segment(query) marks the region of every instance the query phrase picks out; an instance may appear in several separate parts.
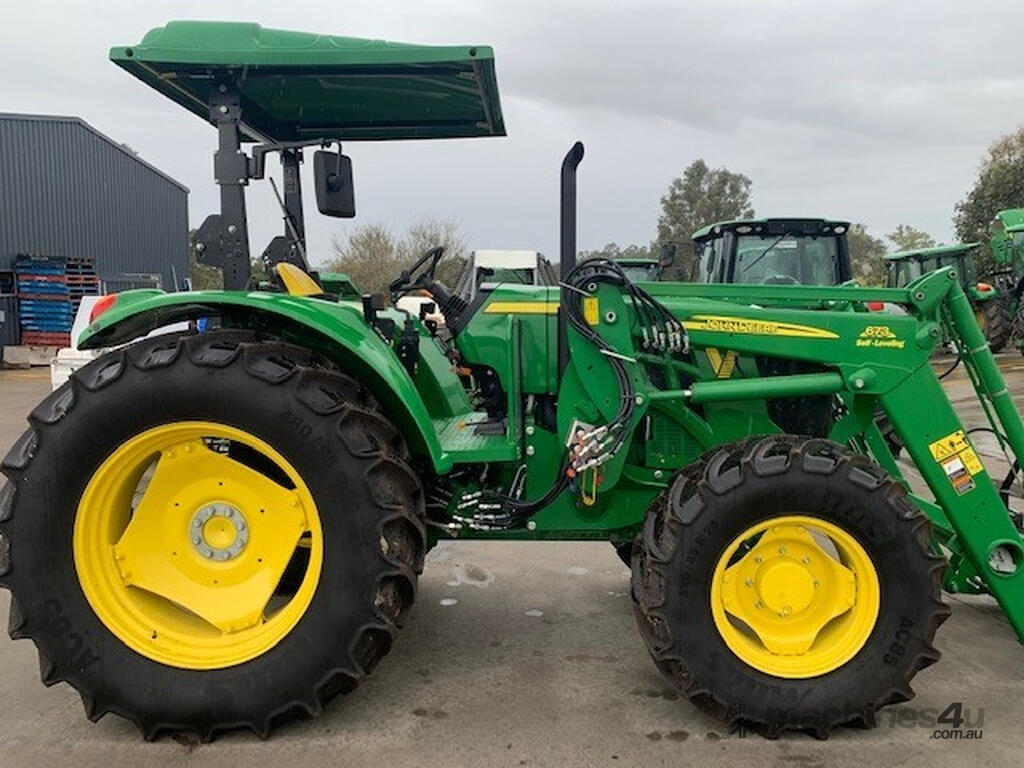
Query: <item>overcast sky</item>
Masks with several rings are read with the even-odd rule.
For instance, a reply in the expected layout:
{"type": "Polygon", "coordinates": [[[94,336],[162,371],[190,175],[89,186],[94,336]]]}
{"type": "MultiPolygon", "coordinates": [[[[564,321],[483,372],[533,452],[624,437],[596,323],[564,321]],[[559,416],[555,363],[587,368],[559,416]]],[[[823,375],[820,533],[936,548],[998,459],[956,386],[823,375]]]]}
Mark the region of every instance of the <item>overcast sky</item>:
{"type": "MultiPolygon", "coordinates": [[[[1024,72],[1018,3],[979,0],[918,2],[862,0],[632,0],[624,2],[537,0],[417,0],[413,2],[130,1],[4,0],[0,52],[0,111],[78,115],[188,186],[193,227],[218,204],[212,177],[213,129],[107,61],[108,47],[137,43],[148,29],[172,19],[249,20],[271,27],[434,44],[488,44],[494,46],[508,138],[347,144],[354,161],[358,216],[355,222],[385,222],[397,232],[422,215],[456,218],[472,248],[537,248],[557,258],[557,170],[563,152],[578,138],[588,147],[580,178],[580,248],[651,241],[662,192],[695,157],[746,174],[753,180],[753,201],[758,215],[822,215],[864,222],[878,236],[905,222],[950,242],[953,205],[968,191],[987,144],[1024,123],[1024,72]]],[[[257,182],[250,196],[253,249],[260,249],[282,225],[267,184],[257,182]]],[[[326,260],[332,233],[343,233],[354,223],[319,217],[311,200],[307,202],[310,260],[326,260]]]]}

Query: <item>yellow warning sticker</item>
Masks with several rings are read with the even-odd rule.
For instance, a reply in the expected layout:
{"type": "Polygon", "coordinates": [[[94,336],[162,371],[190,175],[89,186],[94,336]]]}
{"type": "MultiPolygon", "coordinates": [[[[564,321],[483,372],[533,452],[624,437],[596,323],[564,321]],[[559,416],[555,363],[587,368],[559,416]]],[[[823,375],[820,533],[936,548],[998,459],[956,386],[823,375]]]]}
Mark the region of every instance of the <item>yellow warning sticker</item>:
{"type": "Polygon", "coordinates": [[[957,454],[963,451],[970,449],[965,433],[960,429],[930,444],[929,447],[931,454],[936,461],[941,461],[957,454]]]}
{"type": "Polygon", "coordinates": [[[976,453],[972,448],[969,447],[958,455],[971,475],[975,475],[980,473],[984,468],[976,453]]]}
{"type": "Polygon", "coordinates": [[[984,471],[984,467],[962,430],[958,430],[930,444],[929,449],[934,459],[939,463],[957,494],[962,495],[977,487],[972,477],[984,471]]]}
{"type": "Polygon", "coordinates": [[[587,323],[592,326],[597,326],[600,320],[599,315],[599,301],[597,297],[590,296],[583,298],[583,306],[584,318],[587,323]]]}

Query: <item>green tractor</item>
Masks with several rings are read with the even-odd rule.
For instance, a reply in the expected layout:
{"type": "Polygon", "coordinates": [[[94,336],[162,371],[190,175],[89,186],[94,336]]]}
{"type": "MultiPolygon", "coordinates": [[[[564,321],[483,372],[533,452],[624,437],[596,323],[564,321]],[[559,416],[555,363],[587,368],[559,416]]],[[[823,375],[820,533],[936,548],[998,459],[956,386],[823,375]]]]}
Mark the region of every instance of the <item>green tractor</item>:
{"type": "Polygon", "coordinates": [[[849,222],[810,218],[766,218],[726,221],[707,225],[692,235],[696,254],[693,279],[697,282],[739,284],[794,285],[840,285],[853,279],[846,235],[849,229],[849,222]]]}
{"type": "MultiPolygon", "coordinates": [[[[339,299],[306,274],[297,206],[286,239],[268,258],[277,290],[250,291],[245,186],[263,174],[268,153],[280,154],[296,195],[302,150],[347,141],[504,135],[492,50],[486,46],[428,47],[270,30],[251,24],[179,22],[151,31],[139,45],[112,49],[113,62],[217,128],[221,210],[201,226],[202,258],[224,270],[226,290],[168,294],[144,289],[105,297],[80,340],[82,348],[114,347],[41,402],[1,466],[8,480],[0,492],[0,583],[11,591],[10,633],[36,643],[44,683],[67,682],[80,693],[90,720],[112,712],[134,721],[146,738],[182,730],[206,739],[233,727],[265,734],[283,717],[319,713],[330,698],[352,691],[389,651],[414,599],[425,552],[440,539],[607,541],[630,549],[632,602],[642,641],[665,678],[704,711],[771,736],[796,728],[823,738],[841,724],[871,725],[879,708],[911,697],[910,679],[939,658],[933,637],[948,613],[941,591],[990,592],[1024,638],[1024,541],[927,360],[946,329],[958,339],[977,393],[1008,451],[1024,458],[1024,430],[954,267],[927,274],[902,289],[764,284],[634,283],[614,260],[576,261],[576,175],[585,151],[577,142],[561,161],[560,285],[497,285],[465,303],[435,277],[445,252],[437,247],[392,279],[388,294],[339,299]],[[829,419],[801,433],[771,415],[770,402],[827,398],[829,419]],[[928,489],[913,493],[873,421],[877,406],[887,413],[928,489]],[[447,320],[445,337],[394,304],[402,295],[428,291],[447,320]],[[798,363],[799,372],[770,375],[738,365],[725,377],[713,360],[725,354],[798,363]],[[165,324],[203,319],[203,331],[142,337],[165,324]],[[861,310],[871,300],[904,306],[906,315],[884,317],[861,310]]],[[[318,149],[313,159],[318,208],[327,215],[353,214],[351,161],[339,152],[318,149]]]]}
{"type": "Polygon", "coordinates": [[[975,256],[979,243],[963,243],[951,245],[916,249],[884,255],[887,277],[887,286],[894,288],[904,288],[925,274],[946,267],[953,267],[959,276],[962,288],[973,308],[978,323],[993,352],[1000,352],[1010,339],[1012,328],[1012,315],[1008,305],[993,285],[978,280],[975,262],[975,256]]]}
{"type": "Polygon", "coordinates": [[[1013,332],[1018,347],[1024,354],[1024,303],[1020,300],[1024,292],[1024,209],[1008,209],[998,212],[990,226],[990,249],[995,268],[991,278],[999,292],[999,301],[1005,308],[1005,313],[1013,319],[1013,332]]]}

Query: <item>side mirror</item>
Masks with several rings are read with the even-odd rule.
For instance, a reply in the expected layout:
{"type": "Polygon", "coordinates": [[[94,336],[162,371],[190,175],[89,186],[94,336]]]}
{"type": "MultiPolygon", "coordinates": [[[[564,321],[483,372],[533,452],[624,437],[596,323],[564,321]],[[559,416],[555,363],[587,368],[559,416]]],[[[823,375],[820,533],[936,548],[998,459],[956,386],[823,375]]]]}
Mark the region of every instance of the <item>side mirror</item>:
{"type": "Polygon", "coordinates": [[[318,150],[314,156],[314,167],[315,189],[318,210],[324,215],[342,218],[351,218],[355,216],[355,204],[351,158],[345,155],[324,150],[318,150]]]}
{"type": "Polygon", "coordinates": [[[659,250],[658,263],[661,269],[666,269],[671,266],[675,261],[677,251],[677,247],[675,243],[670,242],[661,244],[659,250]]]}

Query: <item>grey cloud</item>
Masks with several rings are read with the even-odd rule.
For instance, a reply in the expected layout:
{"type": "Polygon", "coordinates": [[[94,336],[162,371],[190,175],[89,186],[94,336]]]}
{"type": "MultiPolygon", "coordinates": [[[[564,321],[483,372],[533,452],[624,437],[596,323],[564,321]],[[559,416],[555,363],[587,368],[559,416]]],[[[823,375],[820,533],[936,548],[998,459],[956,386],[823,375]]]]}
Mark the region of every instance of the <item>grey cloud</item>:
{"type": "MultiPolygon", "coordinates": [[[[552,253],[556,242],[557,166],[564,149],[577,137],[587,141],[588,155],[581,173],[581,246],[648,241],[654,232],[659,195],[695,156],[747,173],[754,180],[754,201],[759,213],[820,213],[863,221],[878,235],[905,221],[948,241],[953,204],[967,191],[987,143],[1023,122],[1024,83],[1019,60],[1019,33],[1012,25],[1016,2],[877,2],[873,0],[770,0],[586,2],[456,0],[382,3],[306,2],[297,6],[261,0],[216,4],[187,0],[139,3],[120,0],[104,3],[42,1],[7,4],[0,64],[7,74],[0,86],[3,110],[79,114],[189,186],[194,226],[217,205],[211,174],[214,131],[106,62],[107,47],[136,41],[149,28],[172,18],[252,19],[269,26],[432,43],[482,43],[494,45],[509,139],[348,145],[355,159],[359,221],[385,221],[397,230],[424,213],[458,218],[474,247],[535,247],[552,253]]],[[[253,185],[252,223],[254,248],[262,246],[281,224],[266,186],[253,185]]],[[[309,215],[310,254],[326,259],[331,236],[353,225],[309,215]]]]}

